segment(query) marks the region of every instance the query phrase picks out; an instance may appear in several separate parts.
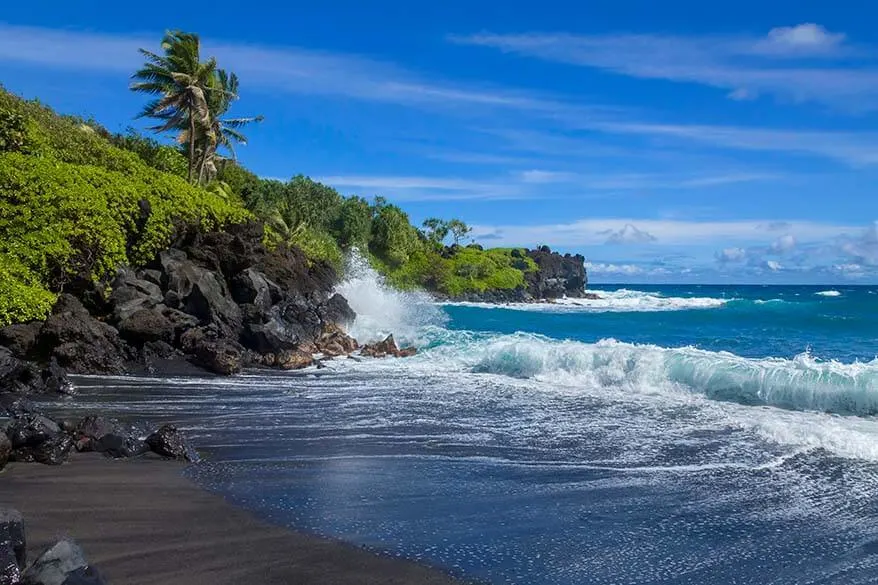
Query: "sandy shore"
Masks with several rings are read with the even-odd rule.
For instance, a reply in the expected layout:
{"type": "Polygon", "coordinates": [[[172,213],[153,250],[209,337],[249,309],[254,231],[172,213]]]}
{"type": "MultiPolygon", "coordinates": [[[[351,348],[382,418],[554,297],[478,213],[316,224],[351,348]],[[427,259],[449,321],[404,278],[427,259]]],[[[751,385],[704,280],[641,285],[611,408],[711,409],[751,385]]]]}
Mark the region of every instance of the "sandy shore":
{"type": "Polygon", "coordinates": [[[34,464],[10,464],[0,475],[0,505],[18,508],[25,517],[30,560],[59,536],[70,535],[82,546],[90,562],[99,568],[113,585],[131,585],[308,584],[334,585],[405,584],[451,585],[459,582],[436,570],[410,562],[383,557],[346,544],[286,530],[261,521],[245,511],[231,506],[222,497],[203,491],[181,475],[182,465],[150,458],[127,461],[109,461],[100,456],[74,455],[69,463],[57,468],[34,464]]]}

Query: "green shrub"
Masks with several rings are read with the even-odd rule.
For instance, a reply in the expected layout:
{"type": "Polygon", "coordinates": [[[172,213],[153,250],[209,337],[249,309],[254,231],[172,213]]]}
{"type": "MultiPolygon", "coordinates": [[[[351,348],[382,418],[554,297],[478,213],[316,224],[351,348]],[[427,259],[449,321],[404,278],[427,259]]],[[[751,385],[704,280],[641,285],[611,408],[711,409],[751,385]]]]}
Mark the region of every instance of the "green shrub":
{"type": "Polygon", "coordinates": [[[296,233],[288,242],[301,248],[310,259],[324,261],[329,263],[339,272],[341,272],[344,262],[343,254],[336,241],[329,233],[309,228],[304,228],[296,233]]]}
{"type": "Polygon", "coordinates": [[[378,204],[372,224],[372,233],[370,248],[373,253],[393,268],[399,267],[407,262],[412,254],[422,247],[416,230],[410,223],[407,214],[395,205],[378,204]]]}
{"type": "Polygon", "coordinates": [[[20,152],[25,150],[27,139],[27,125],[24,116],[14,111],[0,107],[0,152],[20,152]]]}
{"type": "Polygon", "coordinates": [[[23,152],[1,152],[0,162],[0,325],[19,320],[42,318],[47,314],[56,293],[74,274],[98,279],[112,274],[121,263],[139,264],[147,261],[168,244],[176,228],[187,224],[212,229],[252,217],[237,201],[190,185],[177,175],[154,170],[137,154],[113,146],[91,127],[76,119],[59,117],[35,102],[25,102],[0,89],[0,110],[10,111],[25,119],[27,149],[23,152]]]}

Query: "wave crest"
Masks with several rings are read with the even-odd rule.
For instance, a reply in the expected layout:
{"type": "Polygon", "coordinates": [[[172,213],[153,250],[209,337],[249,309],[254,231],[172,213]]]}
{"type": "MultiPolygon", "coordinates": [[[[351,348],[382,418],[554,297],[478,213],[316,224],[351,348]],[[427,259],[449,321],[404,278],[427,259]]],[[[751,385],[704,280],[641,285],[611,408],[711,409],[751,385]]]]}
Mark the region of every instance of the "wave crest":
{"type": "Polygon", "coordinates": [[[782,408],[864,416],[878,414],[878,361],[846,363],[819,360],[808,353],[801,354],[792,359],[772,358],[752,359],[725,352],[712,352],[691,347],[673,348],[625,343],[610,339],[593,344],[574,342],[560,342],[524,333],[476,342],[463,352],[472,371],[535,379],[554,383],[608,387],[639,393],[691,391],[709,398],[749,405],[768,405],[782,408]]]}

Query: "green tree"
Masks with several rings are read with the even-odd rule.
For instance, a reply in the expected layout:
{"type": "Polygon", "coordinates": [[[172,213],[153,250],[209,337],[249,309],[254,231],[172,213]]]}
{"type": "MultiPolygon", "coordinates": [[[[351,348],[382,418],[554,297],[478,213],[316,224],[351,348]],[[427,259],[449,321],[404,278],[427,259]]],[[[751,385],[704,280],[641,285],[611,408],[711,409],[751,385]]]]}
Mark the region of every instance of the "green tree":
{"type": "Polygon", "coordinates": [[[372,226],[372,236],[371,247],[372,251],[393,266],[399,266],[408,261],[410,257],[419,247],[419,242],[415,228],[410,224],[408,216],[396,205],[383,204],[376,210],[372,226]]]}
{"type": "Polygon", "coordinates": [[[422,224],[426,231],[425,235],[429,241],[437,245],[441,245],[449,233],[449,223],[443,220],[436,218],[428,218],[422,224]]]}
{"type": "Polygon", "coordinates": [[[367,201],[360,197],[353,196],[345,199],[342,203],[339,217],[336,223],[335,232],[336,237],[341,247],[346,248],[357,247],[363,250],[367,249],[370,239],[372,224],[372,209],[367,201]]]}
{"type": "Polygon", "coordinates": [[[235,118],[225,117],[233,102],[238,99],[239,82],[235,73],[229,73],[223,69],[217,69],[211,85],[206,95],[209,114],[209,124],[199,129],[197,139],[201,153],[198,172],[199,182],[215,177],[217,173],[217,152],[219,148],[224,148],[230,152],[232,161],[237,160],[234,144],[246,145],[247,138],[238,130],[249,124],[262,121],[262,116],[235,118]]]}
{"type": "Polygon", "coordinates": [[[197,162],[195,138],[200,130],[210,127],[211,119],[207,93],[215,84],[216,62],[213,57],[202,63],[200,56],[200,39],[196,34],[170,30],[163,38],[161,45],[164,56],[142,49],[138,50],[147,59],[142,68],[135,72],[132,77],[135,81],[129,87],[134,91],[157,96],[146,105],[139,117],[149,117],[161,121],[152,130],[159,132],[173,131],[178,132],[178,141],[188,146],[188,164],[187,177],[190,182],[194,182],[197,162]]]}
{"type": "Polygon", "coordinates": [[[458,245],[460,241],[469,235],[473,231],[467,224],[460,220],[456,219],[452,219],[447,223],[447,227],[450,232],[455,245],[458,245]]]}

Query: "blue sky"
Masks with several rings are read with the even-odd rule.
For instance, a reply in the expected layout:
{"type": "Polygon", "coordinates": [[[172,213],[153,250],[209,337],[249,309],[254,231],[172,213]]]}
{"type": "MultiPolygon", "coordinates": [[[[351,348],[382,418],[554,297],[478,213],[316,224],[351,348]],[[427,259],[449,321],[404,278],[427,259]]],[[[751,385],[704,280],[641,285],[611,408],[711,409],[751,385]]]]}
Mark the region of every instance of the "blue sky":
{"type": "Polygon", "coordinates": [[[265,122],[249,131],[250,144],[238,151],[242,162],[262,176],[284,178],[302,172],[350,194],[382,195],[404,207],[417,223],[428,216],[459,217],[473,226],[477,241],[486,245],[546,245],[586,255],[593,282],[878,282],[878,33],[873,26],[878,10],[867,2],[739,1],[733,6],[700,2],[452,2],[341,2],[273,4],[213,2],[209,11],[198,6],[142,12],[119,2],[17,2],[5,7],[0,22],[0,80],[9,90],[40,99],[61,111],[94,117],[112,130],[125,130],[144,101],[126,89],[141,46],[155,50],[164,29],[177,28],[201,33],[205,51],[239,74],[243,90],[236,113],[265,115],[265,122]]]}

